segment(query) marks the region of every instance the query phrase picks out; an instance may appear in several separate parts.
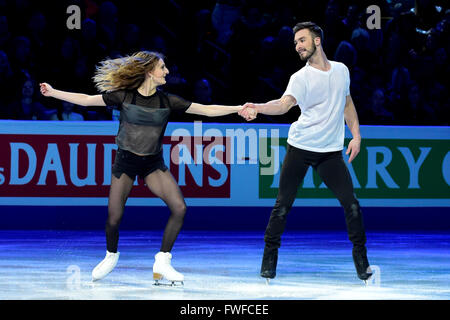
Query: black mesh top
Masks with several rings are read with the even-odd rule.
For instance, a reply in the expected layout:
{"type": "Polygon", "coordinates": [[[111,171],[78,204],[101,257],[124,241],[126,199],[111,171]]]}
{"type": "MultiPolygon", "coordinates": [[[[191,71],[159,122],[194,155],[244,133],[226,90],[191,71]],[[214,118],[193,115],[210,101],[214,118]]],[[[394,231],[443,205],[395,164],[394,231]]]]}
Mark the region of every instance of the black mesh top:
{"type": "Polygon", "coordinates": [[[116,137],[116,142],[119,148],[141,155],[150,155],[159,153],[162,148],[161,144],[168,121],[169,116],[172,111],[184,112],[190,107],[191,102],[175,95],[165,93],[157,89],[153,95],[149,96],[143,96],[136,90],[119,90],[102,94],[103,99],[106,105],[116,107],[120,112],[120,124],[118,133],[116,137]]]}

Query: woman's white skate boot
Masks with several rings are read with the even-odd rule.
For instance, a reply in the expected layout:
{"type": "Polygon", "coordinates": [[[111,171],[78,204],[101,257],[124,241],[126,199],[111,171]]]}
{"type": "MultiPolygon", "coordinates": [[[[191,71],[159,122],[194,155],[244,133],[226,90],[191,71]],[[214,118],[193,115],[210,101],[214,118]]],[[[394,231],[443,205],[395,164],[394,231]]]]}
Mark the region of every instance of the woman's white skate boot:
{"type": "Polygon", "coordinates": [[[105,258],[93,269],[92,274],[92,281],[96,281],[104,278],[105,277],[113,270],[117,263],[119,258],[120,252],[114,253],[107,251],[105,258]]]}
{"type": "Polygon", "coordinates": [[[166,284],[164,283],[160,283],[160,280],[165,280],[169,282],[169,285],[174,285],[178,283],[183,285],[184,278],[183,274],[176,271],[171,265],[171,261],[172,257],[171,253],[167,252],[160,252],[155,255],[155,262],[153,266],[153,278],[155,281],[155,285],[166,284]]]}

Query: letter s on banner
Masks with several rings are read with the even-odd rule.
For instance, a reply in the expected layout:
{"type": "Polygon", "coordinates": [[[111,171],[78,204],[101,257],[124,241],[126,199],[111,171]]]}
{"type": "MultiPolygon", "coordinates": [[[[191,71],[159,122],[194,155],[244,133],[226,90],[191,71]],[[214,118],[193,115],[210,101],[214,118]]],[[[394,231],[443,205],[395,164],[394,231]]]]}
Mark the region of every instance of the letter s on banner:
{"type": "Polygon", "coordinates": [[[5,178],[3,174],[2,173],[4,172],[4,168],[1,168],[0,166],[0,185],[4,184],[5,180],[5,178]]]}
{"type": "Polygon", "coordinates": [[[11,169],[10,180],[9,185],[22,185],[26,184],[31,181],[34,176],[36,169],[37,158],[33,147],[26,143],[10,143],[11,153],[11,163],[10,161],[11,169]],[[28,158],[28,168],[25,175],[23,177],[19,177],[19,154],[21,150],[25,152],[28,158]]]}

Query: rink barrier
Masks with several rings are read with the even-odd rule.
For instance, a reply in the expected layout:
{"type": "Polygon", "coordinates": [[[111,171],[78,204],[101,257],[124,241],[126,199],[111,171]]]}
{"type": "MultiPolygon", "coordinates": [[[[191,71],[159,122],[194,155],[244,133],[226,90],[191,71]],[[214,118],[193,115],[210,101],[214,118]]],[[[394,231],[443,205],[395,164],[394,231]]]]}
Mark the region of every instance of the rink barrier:
{"type": "MultiPolygon", "coordinates": [[[[6,121],[0,122],[0,206],[106,206],[111,176],[111,167],[117,147],[114,140],[118,127],[118,122],[6,121]]],[[[174,123],[170,122],[167,127],[163,143],[163,154],[166,163],[185,196],[187,206],[254,207],[271,207],[276,197],[281,167],[286,148],[289,126],[282,124],[264,124],[174,123]]],[[[347,164],[355,189],[355,193],[363,207],[450,207],[450,127],[413,127],[361,126],[362,143],[360,153],[351,164],[347,164]]],[[[311,167],[298,191],[293,207],[339,207],[339,203],[311,167]]],[[[141,179],[137,179],[127,204],[133,206],[164,206],[163,202],[151,194],[141,179]]],[[[349,142],[351,134],[345,131],[345,146],[349,142]]],[[[344,147],[343,158],[348,160],[344,147]]]]}

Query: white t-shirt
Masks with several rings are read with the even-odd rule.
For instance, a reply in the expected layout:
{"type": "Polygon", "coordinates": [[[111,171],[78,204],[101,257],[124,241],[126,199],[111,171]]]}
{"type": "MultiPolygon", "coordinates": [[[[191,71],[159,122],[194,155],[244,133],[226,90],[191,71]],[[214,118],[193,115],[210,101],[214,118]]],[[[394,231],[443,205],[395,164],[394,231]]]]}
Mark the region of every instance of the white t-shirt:
{"type": "Polygon", "coordinates": [[[344,110],[346,102],[346,98],[350,93],[350,78],[348,68],[342,63],[333,61],[329,61],[331,65],[330,71],[322,71],[307,64],[301,69],[292,75],[284,95],[290,95],[294,97],[301,110],[301,114],[298,120],[291,124],[288,136],[288,143],[294,147],[310,151],[319,152],[328,152],[343,150],[345,129],[344,110]]]}

